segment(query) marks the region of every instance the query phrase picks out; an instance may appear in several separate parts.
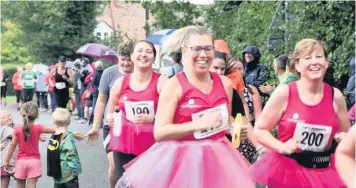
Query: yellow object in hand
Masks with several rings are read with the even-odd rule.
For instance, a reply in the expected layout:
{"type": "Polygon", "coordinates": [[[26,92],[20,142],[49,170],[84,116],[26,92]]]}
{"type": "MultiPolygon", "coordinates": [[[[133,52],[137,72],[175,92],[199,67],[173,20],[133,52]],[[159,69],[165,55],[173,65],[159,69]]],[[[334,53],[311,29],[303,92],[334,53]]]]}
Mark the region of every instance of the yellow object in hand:
{"type": "Polygon", "coordinates": [[[242,116],[239,112],[239,115],[238,113],[235,119],[235,121],[232,126],[233,126],[232,137],[232,143],[235,148],[238,148],[240,145],[240,135],[242,124],[242,116]]]}

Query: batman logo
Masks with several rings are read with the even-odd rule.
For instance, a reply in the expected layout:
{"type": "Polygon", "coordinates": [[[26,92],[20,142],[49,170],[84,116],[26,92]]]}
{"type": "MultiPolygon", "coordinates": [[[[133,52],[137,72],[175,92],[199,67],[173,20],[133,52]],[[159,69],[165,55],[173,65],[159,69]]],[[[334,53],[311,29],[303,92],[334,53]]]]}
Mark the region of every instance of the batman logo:
{"type": "Polygon", "coordinates": [[[56,140],[51,138],[49,141],[48,148],[49,150],[53,151],[57,149],[59,145],[59,142],[56,140]]]}

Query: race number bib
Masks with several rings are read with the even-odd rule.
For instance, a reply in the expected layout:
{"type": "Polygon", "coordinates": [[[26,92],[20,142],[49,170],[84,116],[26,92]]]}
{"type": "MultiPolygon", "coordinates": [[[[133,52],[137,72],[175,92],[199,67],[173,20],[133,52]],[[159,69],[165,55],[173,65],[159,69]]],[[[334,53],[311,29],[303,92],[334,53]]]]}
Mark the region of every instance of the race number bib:
{"type": "Polygon", "coordinates": [[[332,127],[317,125],[302,123],[298,122],[294,133],[294,138],[297,139],[298,145],[298,147],[304,151],[308,151],[319,152],[324,151],[327,146],[332,131],[332,127]]]}
{"type": "Polygon", "coordinates": [[[0,86],[6,86],[6,82],[2,82],[1,81],[0,86]]]}
{"type": "Polygon", "coordinates": [[[192,120],[195,121],[202,117],[208,113],[215,112],[220,112],[220,113],[222,117],[222,124],[216,127],[213,127],[209,129],[201,130],[194,132],[194,137],[197,139],[202,139],[210,136],[225,130],[228,129],[228,119],[229,115],[226,104],[223,104],[209,109],[193,114],[192,115],[192,120]]]}
{"type": "Polygon", "coordinates": [[[24,82],[25,86],[30,87],[34,86],[34,80],[30,79],[32,80],[25,80],[24,82]]]}
{"type": "Polygon", "coordinates": [[[140,101],[138,102],[124,102],[126,114],[126,118],[130,121],[132,122],[135,121],[135,116],[139,114],[149,114],[154,115],[154,102],[152,101],[140,101]]]}
{"type": "Polygon", "coordinates": [[[66,84],[63,82],[59,82],[55,84],[55,87],[58,89],[62,89],[66,88],[66,84]]]}

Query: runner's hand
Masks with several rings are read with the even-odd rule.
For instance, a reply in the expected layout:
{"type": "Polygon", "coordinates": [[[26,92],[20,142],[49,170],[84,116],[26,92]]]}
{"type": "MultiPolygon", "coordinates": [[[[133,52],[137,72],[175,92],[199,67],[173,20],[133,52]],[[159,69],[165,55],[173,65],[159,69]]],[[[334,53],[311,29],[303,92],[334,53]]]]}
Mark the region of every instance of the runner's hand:
{"type": "Polygon", "coordinates": [[[114,117],[112,113],[108,113],[107,116],[108,125],[112,128],[115,126],[114,117]]]}
{"type": "Polygon", "coordinates": [[[278,152],[281,154],[286,154],[288,155],[294,153],[297,148],[297,140],[292,138],[293,139],[289,139],[287,142],[286,141],[283,145],[279,150],[278,152]]]}
{"type": "Polygon", "coordinates": [[[142,124],[152,124],[154,119],[154,116],[149,114],[139,114],[135,116],[135,122],[133,123],[142,124]]]}
{"type": "Polygon", "coordinates": [[[43,134],[40,135],[40,140],[41,142],[45,142],[47,139],[47,137],[43,134]]]}
{"type": "Polygon", "coordinates": [[[346,134],[345,132],[340,132],[336,133],[334,137],[337,142],[339,143],[343,138],[346,134]]]}
{"type": "Polygon", "coordinates": [[[87,141],[87,145],[88,144],[93,146],[94,145],[96,145],[98,139],[98,135],[99,131],[97,129],[93,128],[84,136],[87,137],[88,137],[87,141]]]}
{"type": "Polygon", "coordinates": [[[218,112],[211,112],[206,114],[195,122],[195,131],[197,131],[214,127],[216,127],[222,124],[222,118],[220,113],[218,112]]]}
{"type": "Polygon", "coordinates": [[[243,123],[241,127],[240,136],[240,140],[242,141],[247,139],[248,137],[248,126],[247,128],[248,125],[243,123]]]}
{"type": "Polygon", "coordinates": [[[9,162],[5,161],[4,163],[4,167],[5,171],[9,169],[10,165],[9,167],[9,162]]]}

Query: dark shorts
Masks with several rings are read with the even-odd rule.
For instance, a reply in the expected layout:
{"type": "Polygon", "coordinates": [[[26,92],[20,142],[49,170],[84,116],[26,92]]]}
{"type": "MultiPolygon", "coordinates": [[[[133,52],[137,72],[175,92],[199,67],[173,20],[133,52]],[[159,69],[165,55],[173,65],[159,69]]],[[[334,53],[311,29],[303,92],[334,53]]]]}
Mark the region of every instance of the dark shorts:
{"type": "MultiPolygon", "coordinates": [[[[109,135],[110,129],[109,125],[104,125],[103,128],[103,139],[105,140],[108,135],[109,135]]],[[[113,151],[108,148],[109,146],[109,144],[107,144],[107,146],[105,148],[106,154],[110,153],[111,152],[113,151]]]]}
{"type": "Polygon", "coordinates": [[[78,177],[75,177],[75,178],[67,182],[60,184],[54,184],[54,188],[79,188],[79,184],[78,177]]]}

